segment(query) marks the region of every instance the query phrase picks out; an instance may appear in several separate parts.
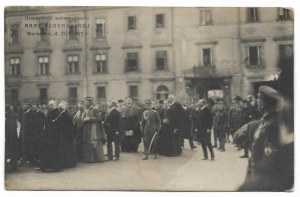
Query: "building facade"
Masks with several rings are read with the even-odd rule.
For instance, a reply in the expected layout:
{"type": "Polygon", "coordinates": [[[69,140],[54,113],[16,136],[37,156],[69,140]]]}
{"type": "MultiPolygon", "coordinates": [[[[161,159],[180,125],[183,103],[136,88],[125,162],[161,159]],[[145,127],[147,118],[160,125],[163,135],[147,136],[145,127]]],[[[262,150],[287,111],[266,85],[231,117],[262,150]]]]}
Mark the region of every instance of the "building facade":
{"type": "Polygon", "coordinates": [[[174,94],[181,100],[195,97],[204,98],[215,96],[222,96],[227,100],[236,95],[244,96],[255,93],[255,83],[269,80],[279,69],[278,65],[286,58],[293,58],[294,23],[292,10],[281,8],[208,8],[133,7],[8,7],[5,11],[5,84],[6,102],[21,102],[27,100],[46,102],[50,99],[65,100],[75,103],[87,96],[94,96],[98,101],[131,97],[140,101],[147,99],[166,99],[170,93],[174,94]]]}

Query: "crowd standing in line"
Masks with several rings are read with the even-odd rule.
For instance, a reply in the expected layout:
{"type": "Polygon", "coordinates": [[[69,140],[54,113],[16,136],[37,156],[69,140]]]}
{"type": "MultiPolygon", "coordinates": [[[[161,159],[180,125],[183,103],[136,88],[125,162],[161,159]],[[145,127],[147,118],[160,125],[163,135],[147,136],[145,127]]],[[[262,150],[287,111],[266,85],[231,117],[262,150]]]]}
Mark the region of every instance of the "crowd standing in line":
{"type": "MultiPolygon", "coordinates": [[[[184,147],[184,139],[188,139],[191,151],[197,147],[194,142],[198,143],[202,148],[204,160],[208,160],[208,150],[211,160],[216,160],[214,148],[222,152],[226,152],[226,143],[234,143],[238,150],[244,149],[244,153],[241,158],[249,158],[249,164],[245,183],[241,186],[240,191],[257,190],[257,180],[260,181],[261,175],[271,170],[264,165],[277,161],[277,154],[282,155],[288,153],[285,157],[291,163],[291,154],[293,154],[293,147],[290,142],[283,150],[281,140],[291,132],[282,132],[290,127],[290,123],[282,113],[290,110],[283,107],[278,111],[281,95],[277,91],[267,86],[262,86],[259,90],[258,104],[251,94],[245,100],[236,95],[228,105],[221,97],[215,98],[212,103],[204,99],[193,98],[191,103],[179,102],[174,95],[169,95],[166,101],[159,100],[155,106],[152,100],[146,100],[143,108],[136,105],[130,97],[125,100],[109,101],[107,107],[101,109],[95,105],[92,97],[87,97],[84,101],[80,101],[76,107],[70,107],[66,101],[49,101],[48,106],[31,103],[24,103],[22,113],[16,113],[12,105],[6,105],[5,125],[6,169],[16,170],[19,162],[26,166],[36,166],[36,170],[43,172],[58,172],[64,169],[75,167],[77,162],[94,163],[109,160],[119,160],[122,152],[128,152],[133,153],[137,151],[142,141],[144,145],[144,155],[143,160],[149,160],[149,154],[154,154],[154,159],[158,159],[158,154],[168,156],[180,156],[184,147]],[[17,134],[17,122],[20,122],[20,135],[17,134]],[[103,153],[105,143],[107,147],[107,153],[103,153]],[[213,145],[211,140],[213,134],[213,145]]],[[[291,165],[289,167],[286,173],[290,173],[291,165]]],[[[281,172],[280,176],[286,176],[281,172]]],[[[268,182],[273,181],[269,177],[268,182]]]]}

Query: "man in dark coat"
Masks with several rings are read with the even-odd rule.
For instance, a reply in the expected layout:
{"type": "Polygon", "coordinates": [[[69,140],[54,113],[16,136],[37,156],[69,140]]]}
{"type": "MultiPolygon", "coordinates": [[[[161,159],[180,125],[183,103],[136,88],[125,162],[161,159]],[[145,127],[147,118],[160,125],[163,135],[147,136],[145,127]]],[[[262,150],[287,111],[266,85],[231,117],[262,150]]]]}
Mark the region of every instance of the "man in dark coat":
{"type": "Polygon", "coordinates": [[[120,134],[121,120],[121,116],[119,111],[116,110],[117,106],[116,102],[111,102],[109,106],[109,110],[107,112],[104,122],[104,127],[107,137],[107,151],[109,160],[113,160],[113,148],[112,143],[114,143],[114,147],[116,160],[119,160],[120,156],[120,134]]]}
{"type": "Polygon", "coordinates": [[[48,106],[48,112],[45,121],[45,129],[42,135],[42,153],[40,159],[40,168],[37,168],[37,170],[41,170],[43,172],[57,172],[62,170],[63,166],[63,162],[61,154],[62,152],[63,134],[59,129],[59,125],[57,121],[59,117],[60,113],[58,109],[57,108],[57,102],[53,100],[50,100],[48,106]]]}
{"type": "Polygon", "coordinates": [[[207,148],[209,149],[211,157],[211,160],[214,160],[214,155],[213,148],[211,142],[211,131],[213,119],[212,117],[211,110],[206,106],[206,102],[204,99],[200,99],[202,100],[199,100],[199,110],[197,114],[197,116],[195,124],[196,124],[195,127],[197,129],[197,133],[199,136],[199,138],[198,138],[201,144],[203,151],[204,156],[203,160],[207,160],[208,159],[207,148]]]}
{"type": "Polygon", "coordinates": [[[8,171],[12,171],[17,170],[18,148],[18,144],[17,125],[17,115],[13,112],[12,107],[11,105],[6,105],[5,110],[5,162],[5,170],[8,171]]]}
{"type": "Polygon", "coordinates": [[[182,143],[183,148],[184,146],[184,139],[188,139],[189,141],[190,147],[191,149],[195,149],[196,147],[194,144],[193,140],[193,136],[194,124],[195,114],[192,108],[188,107],[186,103],[186,102],[181,103],[184,110],[183,109],[182,119],[183,125],[183,129],[182,134],[183,132],[182,143]]]}
{"type": "Polygon", "coordinates": [[[44,129],[45,116],[43,112],[41,112],[39,108],[37,103],[33,103],[32,108],[33,113],[32,124],[33,129],[32,132],[33,132],[35,137],[32,142],[33,150],[32,154],[34,155],[34,164],[37,164],[39,161],[41,152],[40,152],[42,144],[41,143],[41,136],[44,129]]]}
{"type": "Polygon", "coordinates": [[[181,133],[183,129],[182,122],[182,118],[181,116],[183,112],[183,108],[182,107],[179,103],[175,101],[175,96],[173,95],[169,95],[168,102],[170,106],[166,111],[166,116],[165,118],[164,116],[162,129],[159,141],[159,153],[163,155],[170,156],[177,156],[181,154],[182,153],[181,140],[181,133]]]}
{"type": "Polygon", "coordinates": [[[83,129],[84,121],[83,123],[85,109],[85,105],[84,101],[82,101],[78,103],[78,110],[74,116],[73,121],[73,123],[75,131],[75,137],[74,141],[75,145],[75,153],[77,161],[82,161],[83,159],[83,129]]]}
{"type": "Polygon", "coordinates": [[[123,152],[137,152],[139,145],[141,142],[141,137],[142,137],[140,124],[141,118],[141,113],[138,107],[134,106],[131,98],[127,98],[126,102],[126,106],[124,109],[123,113],[124,118],[124,122],[122,130],[123,131],[121,147],[123,152]]]}
{"type": "Polygon", "coordinates": [[[34,118],[35,112],[31,109],[31,105],[28,103],[24,103],[23,108],[24,113],[21,128],[21,133],[23,141],[23,161],[27,166],[35,164],[33,162],[37,159],[36,150],[37,152],[36,147],[38,135],[37,132],[38,132],[35,128],[34,122],[34,118]]]}

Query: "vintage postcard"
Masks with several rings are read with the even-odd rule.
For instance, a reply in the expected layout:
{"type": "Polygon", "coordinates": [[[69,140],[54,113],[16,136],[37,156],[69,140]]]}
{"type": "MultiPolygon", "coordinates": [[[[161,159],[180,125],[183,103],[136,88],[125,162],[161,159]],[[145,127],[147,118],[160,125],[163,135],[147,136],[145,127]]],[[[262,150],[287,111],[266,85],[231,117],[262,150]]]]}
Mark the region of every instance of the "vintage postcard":
{"type": "Polygon", "coordinates": [[[293,191],[294,183],[294,9],[287,7],[208,7],[62,6],[5,6],[4,29],[5,102],[5,190],[77,190],[116,191],[293,191]]]}

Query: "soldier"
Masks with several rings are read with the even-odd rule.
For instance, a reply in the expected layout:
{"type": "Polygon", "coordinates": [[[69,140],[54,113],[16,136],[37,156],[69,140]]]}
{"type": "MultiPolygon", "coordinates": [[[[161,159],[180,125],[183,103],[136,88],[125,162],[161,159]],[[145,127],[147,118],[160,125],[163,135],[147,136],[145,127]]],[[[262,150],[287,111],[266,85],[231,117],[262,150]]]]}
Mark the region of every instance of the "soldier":
{"type": "Polygon", "coordinates": [[[232,105],[229,110],[228,117],[228,124],[229,132],[233,139],[233,137],[235,132],[241,127],[243,122],[242,115],[242,109],[240,105],[241,98],[238,96],[236,96],[232,101],[232,105]]]}
{"type": "Polygon", "coordinates": [[[112,144],[114,141],[115,154],[116,160],[119,160],[120,156],[120,133],[121,121],[121,117],[120,112],[116,109],[117,105],[116,102],[111,102],[109,106],[109,110],[107,112],[104,122],[104,126],[107,137],[107,149],[109,161],[113,159],[113,149],[112,144]]]}
{"type": "Polygon", "coordinates": [[[213,123],[214,135],[216,135],[219,140],[220,145],[221,146],[217,149],[224,153],[225,149],[226,133],[225,128],[226,130],[226,109],[223,103],[222,98],[218,97],[216,99],[216,103],[213,107],[212,109],[213,119],[213,123]]]}
{"type": "Polygon", "coordinates": [[[278,179],[278,177],[276,177],[276,173],[281,173],[276,170],[272,171],[271,169],[276,169],[277,165],[281,165],[279,160],[274,164],[275,166],[265,166],[265,162],[280,149],[280,137],[279,133],[278,112],[277,108],[281,97],[277,91],[272,88],[268,86],[261,86],[259,89],[259,107],[263,114],[262,121],[259,126],[256,130],[254,134],[254,140],[251,146],[251,156],[249,160],[249,172],[245,183],[241,186],[240,190],[244,191],[263,190],[263,186],[269,184],[269,182],[259,181],[263,180],[274,181],[274,179],[268,179],[271,177],[278,179]],[[267,173],[270,172],[270,174],[267,173]]]}
{"type": "Polygon", "coordinates": [[[151,100],[146,100],[145,102],[145,106],[147,109],[147,110],[143,112],[142,121],[143,143],[144,141],[144,152],[145,156],[144,156],[143,160],[147,160],[150,151],[151,145],[153,146],[154,158],[155,159],[157,159],[157,142],[158,132],[160,131],[161,123],[161,121],[158,112],[152,109],[152,104],[151,100]]]}

